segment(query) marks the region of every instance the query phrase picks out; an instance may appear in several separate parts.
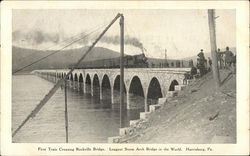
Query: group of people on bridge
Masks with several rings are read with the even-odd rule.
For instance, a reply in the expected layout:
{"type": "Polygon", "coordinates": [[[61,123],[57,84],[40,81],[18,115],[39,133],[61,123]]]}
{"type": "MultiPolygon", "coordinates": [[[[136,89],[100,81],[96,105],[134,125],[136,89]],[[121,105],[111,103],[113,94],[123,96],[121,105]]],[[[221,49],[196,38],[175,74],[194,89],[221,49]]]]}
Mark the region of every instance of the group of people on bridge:
{"type": "MultiPolygon", "coordinates": [[[[212,61],[210,57],[208,57],[208,60],[206,59],[204,54],[203,49],[201,49],[197,56],[198,56],[197,61],[196,68],[193,64],[193,60],[190,60],[189,65],[190,63],[191,70],[190,74],[190,78],[193,78],[193,76],[197,76],[201,77],[212,70],[212,61]]],[[[216,52],[216,54],[219,68],[222,69],[231,69],[231,68],[236,66],[236,55],[234,55],[232,51],[229,50],[229,47],[226,47],[226,51],[221,52],[219,48],[216,52]]]]}

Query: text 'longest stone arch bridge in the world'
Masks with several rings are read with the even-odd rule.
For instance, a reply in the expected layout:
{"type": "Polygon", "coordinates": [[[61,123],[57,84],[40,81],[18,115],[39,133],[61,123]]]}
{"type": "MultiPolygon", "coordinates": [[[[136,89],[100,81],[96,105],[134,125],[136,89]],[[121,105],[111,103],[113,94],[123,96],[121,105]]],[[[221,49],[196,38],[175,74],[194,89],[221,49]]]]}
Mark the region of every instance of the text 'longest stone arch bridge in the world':
{"type": "MultiPolygon", "coordinates": [[[[129,68],[124,70],[124,90],[125,108],[130,109],[144,109],[144,111],[148,111],[150,104],[156,104],[159,97],[160,98],[165,97],[170,93],[174,93],[176,87],[183,85],[184,78],[185,78],[184,74],[188,71],[190,71],[190,68],[129,68]]],[[[93,96],[99,96],[101,101],[106,98],[110,98],[112,104],[119,103],[120,96],[119,92],[120,86],[120,69],[76,69],[70,74],[68,78],[69,86],[74,89],[85,93],[89,93],[93,96]]],[[[38,70],[32,71],[37,75],[53,82],[56,82],[62,78],[65,77],[69,70],[69,69],[55,69],[51,70],[38,70]]]]}

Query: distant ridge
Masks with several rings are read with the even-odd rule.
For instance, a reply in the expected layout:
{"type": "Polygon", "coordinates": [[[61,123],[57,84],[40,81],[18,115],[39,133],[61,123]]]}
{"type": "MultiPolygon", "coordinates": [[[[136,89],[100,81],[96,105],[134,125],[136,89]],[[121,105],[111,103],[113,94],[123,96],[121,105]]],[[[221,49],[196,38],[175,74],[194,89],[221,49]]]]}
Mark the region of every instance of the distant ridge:
{"type": "MultiPolygon", "coordinates": [[[[79,59],[86,51],[88,47],[85,47],[81,48],[68,50],[64,50],[45,59],[38,63],[26,68],[21,72],[33,71],[31,70],[40,69],[61,68],[67,68],[72,64],[76,63],[79,59]]],[[[12,48],[12,71],[14,71],[35,61],[41,58],[54,52],[56,52],[52,50],[46,51],[30,49],[22,48],[14,46],[12,48]]],[[[106,48],[100,47],[96,47],[92,49],[91,53],[88,54],[85,60],[86,61],[96,60],[101,59],[112,58],[120,56],[121,55],[117,52],[106,48]]]]}

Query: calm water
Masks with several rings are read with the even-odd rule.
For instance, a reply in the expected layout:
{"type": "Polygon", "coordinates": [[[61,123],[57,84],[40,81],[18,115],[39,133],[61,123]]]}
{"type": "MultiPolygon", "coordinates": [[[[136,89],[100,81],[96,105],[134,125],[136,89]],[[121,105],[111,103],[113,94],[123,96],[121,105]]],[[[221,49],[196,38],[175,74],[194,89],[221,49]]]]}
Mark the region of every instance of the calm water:
{"type": "MultiPolygon", "coordinates": [[[[94,143],[107,142],[107,138],[109,137],[118,135],[120,118],[119,117],[119,104],[117,103],[112,105],[109,97],[104,100],[99,100],[99,96],[92,96],[89,94],[84,94],[72,89],[68,89],[68,107],[69,129],[69,142],[74,143],[94,143]]],[[[26,143],[43,142],[49,143],[58,142],[65,142],[65,130],[64,107],[64,90],[59,88],[52,98],[47,103],[33,119],[29,120],[21,130],[17,133],[13,139],[13,142],[28,142],[26,143]]],[[[12,77],[12,130],[13,132],[48,92],[52,88],[54,84],[37,76],[31,75],[18,75],[12,77]]],[[[130,111],[126,110],[123,115],[123,123],[128,126],[129,120],[138,119],[140,110],[132,110],[130,111]]]]}

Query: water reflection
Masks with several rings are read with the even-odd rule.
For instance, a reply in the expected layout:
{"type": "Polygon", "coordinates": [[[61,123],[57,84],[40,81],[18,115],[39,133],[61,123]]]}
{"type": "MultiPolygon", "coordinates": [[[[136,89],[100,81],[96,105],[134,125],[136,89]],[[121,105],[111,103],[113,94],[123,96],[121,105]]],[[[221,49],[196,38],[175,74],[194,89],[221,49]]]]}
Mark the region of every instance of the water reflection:
{"type": "MultiPolygon", "coordinates": [[[[67,91],[68,103],[69,129],[69,142],[74,143],[94,143],[107,142],[107,138],[109,137],[118,135],[120,125],[120,119],[119,100],[115,100],[115,102],[111,105],[111,92],[110,88],[105,88],[102,93],[104,98],[100,101],[100,89],[98,86],[93,88],[95,93],[99,90],[99,94],[95,94],[91,96],[90,92],[84,93],[82,89],[75,87],[75,89],[68,87],[67,91]]],[[[56,93],[37,115],[37,116],[27,123],[17,135],[13,138],[13,142],[65,142],[64,109],[64,86],[56,92],[56,93]]],[[[19,75],[17,76],[13,76],[12,109],[12,130],[15,130],[36,105],[53,86],[54,84],[33,75],[19,75]]],[[[134,120],[139,118],[139,112],[142,110],[128,110],[124,109],[122,116],[124,126],[129,126],[129,120],[134,120]]],[[[90,90],[90,84],[83,84],[90,90]]]]}

